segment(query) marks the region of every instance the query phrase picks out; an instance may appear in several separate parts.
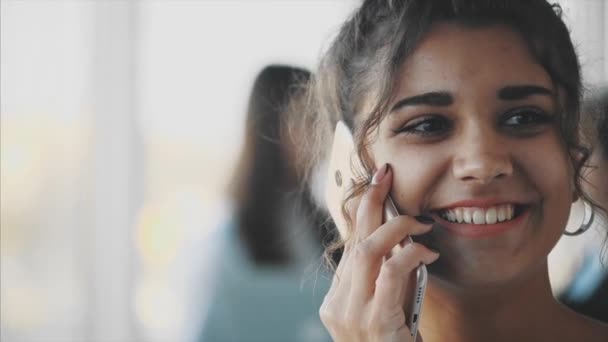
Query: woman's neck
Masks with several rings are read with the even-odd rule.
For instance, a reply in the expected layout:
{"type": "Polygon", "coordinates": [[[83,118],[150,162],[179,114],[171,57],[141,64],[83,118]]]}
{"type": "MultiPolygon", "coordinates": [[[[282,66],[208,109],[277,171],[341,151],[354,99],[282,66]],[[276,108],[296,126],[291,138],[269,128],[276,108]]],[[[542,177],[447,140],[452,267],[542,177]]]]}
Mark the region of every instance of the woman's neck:
{"type": "Polygon", "coordinates": [[[554,340],[548,336],[565,337],[556,334],[573,314],[559,304],[552,295],[548,274],[546,269],[525,279],[495,289],[479,291],[455,288],[434,277],[430,279],[427,291],[421,322],[420,330],[425,342],[442,341],[525,341],[554,340]]]}

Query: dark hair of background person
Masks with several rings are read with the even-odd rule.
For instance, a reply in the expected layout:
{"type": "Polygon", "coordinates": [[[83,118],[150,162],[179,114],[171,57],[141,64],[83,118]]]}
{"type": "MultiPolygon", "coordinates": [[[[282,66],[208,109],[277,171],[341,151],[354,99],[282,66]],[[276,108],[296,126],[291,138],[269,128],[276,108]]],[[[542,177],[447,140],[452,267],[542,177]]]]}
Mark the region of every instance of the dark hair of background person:
{"type": "MultiPolygon", "coordinates": [[[[311,141],[304,143],[299,162],[307,170],[317,160],[326,158],[324,147],[329,145],[333,128],[338,120],[342,120],[353,129],[358,153],[369,176],[375,172],[368,146],[369,138],[386,114],[404,61],[411,55],[418,44],[437,22],[454,22],[470,27],[483,27],[502,24],[520,34],[533,58],[545,69],[556,87],[557,121],[561,138],[570,153],[570,160],[575,172],[573,180],[577,195],[605,215],[605,210],[596,204],[581,187],[581,171],[590,154],[589,148],[579,140],[580,106],[582,87],[580,65],[567,27],[561,19],[561,8],[544,0],[462,0],[440,1],[415,0],[387,1],[366,0],[342,27],[321,62],[305,98],[307,115],[292,115],[294,127],[306,127],[314,124],[313,132],[320,132],[315,136],[310,136],[311,141]]],[[[357,179],[349,200],[366,191],[371,179],[357,179]]],[[[331,253],[343,246],[344,242],[338,241],[327,249],[331,253]]]]}
{"type": "Polygon", "coordinates": [[[295,171],[291,144],[296,143],[289,140],[284,125],[284,114],[290,98],[302,90],[301,84],[307,83],[311,73],[303,69],[287,66],[273,65],[265,68],[260,72],[255,80],[249,99],[246,117],[244,143],[230,187],[231,196],[235,203],[236,222],[240,237],[250,258],[257,264],[271,265],[288,264],[291,259],[287,239],[295,238],[287,235],[288,229],[281,220],[283,204],[288,193],[296,197],[303,213],[309,217],[314,225],[312,235],[319,236],[320,247],[324,217],[315,205],[309,192],[298,190],[299,183],[295,171]]]}

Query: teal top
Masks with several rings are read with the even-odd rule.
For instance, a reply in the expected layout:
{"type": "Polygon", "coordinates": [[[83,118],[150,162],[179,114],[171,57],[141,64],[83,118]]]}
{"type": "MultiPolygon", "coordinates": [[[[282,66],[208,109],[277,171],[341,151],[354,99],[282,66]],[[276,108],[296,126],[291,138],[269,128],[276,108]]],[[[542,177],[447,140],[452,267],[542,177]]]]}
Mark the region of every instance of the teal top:
{"type": "MultiPolygon", "coordinates": [[[[246,257],[243,244],[237,235],[238,231],[235,223],[231,222],[224,227],[216,231],[212,238],[218,245],[212,246],[217,252],[217,263],[211,279],[213,283],[208,309],[204,317],[198,342],[258,341],[263,342],[296,342],[331,341],[330,337],[320,320],[318,310],[329,287],[331,276],[323,269],[320,248],[312,248],[307,252],[300,251],[298,260],[291,266],[282,267],[258,266],[246,257]]],[[[306,238],[293,239],[301,245],[307,245],[306,238]]]]}

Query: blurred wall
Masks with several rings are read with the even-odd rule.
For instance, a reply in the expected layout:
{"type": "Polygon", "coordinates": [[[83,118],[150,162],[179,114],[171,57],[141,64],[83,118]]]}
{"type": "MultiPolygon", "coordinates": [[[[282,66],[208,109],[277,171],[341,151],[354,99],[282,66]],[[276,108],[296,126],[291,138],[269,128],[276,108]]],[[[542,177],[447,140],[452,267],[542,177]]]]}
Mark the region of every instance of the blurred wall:
{"type": "Polygon", "coordinates": [[[324,42],[354,5],[354,1],[77,1],[36,1],[6,0],[0,1],[1,119],[1,177],[0,340],[5,341],[176,341],[188,338],[196,328],[196,289],[191,288],[204,251],[196,249],[207,233],[216,227],[225,211],[224,191],[242,141],[243,122],[247,97],[255,75],[267,63],[286,63],[312,68],[324,42]]]}

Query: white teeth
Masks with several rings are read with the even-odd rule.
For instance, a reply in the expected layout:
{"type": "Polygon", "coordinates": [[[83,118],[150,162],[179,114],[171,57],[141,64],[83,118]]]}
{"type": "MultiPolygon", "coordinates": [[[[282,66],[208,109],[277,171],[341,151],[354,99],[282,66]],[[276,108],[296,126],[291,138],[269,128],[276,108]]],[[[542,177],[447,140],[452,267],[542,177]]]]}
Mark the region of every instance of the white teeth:
{"type": "Polygon", "coordinates": [[[464,221],[463,216],[463,209],[461,208],[455,208],[453,212],[455,213],[457,222],[460,223],[462,223],[464,221]]]}
{"type": "Polygon", "coordinates": [[[497,212],[497,217],[499,222],[502,222],[506,220],[507,214],[507,210],[509,210],[504,207],[506,206],[500,206],[497,212]]]}
{"type": "Polygon", "coordinates": [[[485,220],[487,224],[493,224],[497,222],[497,213],[496,208],[491,208],[487,210],[485,214],[485,220]]]}
{"type": "Polygon", "coordinates": [[[449,211],[448,214],[448,220],[452,221],[456,221],[456,214],[453,212],[449,211]]]}
{"type": "Polygon", "coordinates": [[[475,210],[473,213],[473,223],[476,224],[485,224],[485,216],[483,210],[475,210]]]}
{"type": "Polygon", "coordinates": [[[513,219],[514,213],[514,204],[508,204],[487,208],[469,208],[459,207],[441,211],[440,216],[451,222],[457,223],[482,224],[494,224],[498,222],[502,222],[513,219]]]}
{"type": "Polygon", "coordinates": [[[472,214],[470,210],[464,209],[463,210],[463,222],[466,223],[473,223],[472,220],[472,214]]]}

